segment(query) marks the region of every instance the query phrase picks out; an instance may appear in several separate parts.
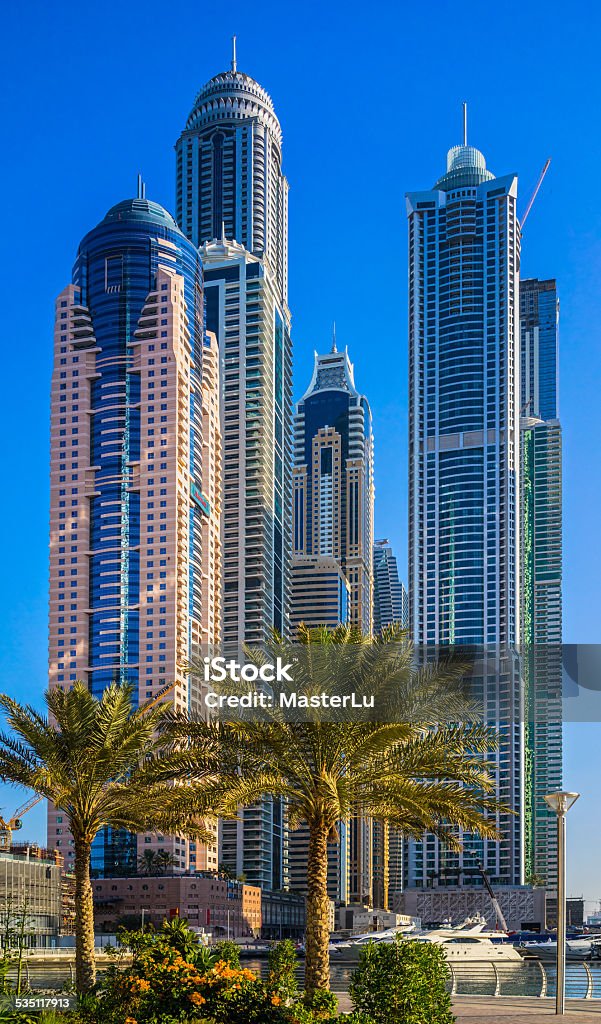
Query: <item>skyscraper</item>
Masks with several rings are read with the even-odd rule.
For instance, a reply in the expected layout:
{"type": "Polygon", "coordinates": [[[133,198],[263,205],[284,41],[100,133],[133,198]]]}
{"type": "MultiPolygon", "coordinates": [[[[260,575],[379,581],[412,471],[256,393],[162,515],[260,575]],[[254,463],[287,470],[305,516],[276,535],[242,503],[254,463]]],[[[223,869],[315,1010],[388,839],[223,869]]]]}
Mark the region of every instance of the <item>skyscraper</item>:
{"type": "Polygon", "coordinates": [[[373,550],[374,602],[374,632],[380,632],[384,627],[395,624],[403,626],[408,626],[408,597],[406,589],[399,578],[397,560],[388,541],[376,539],[373,550]]]}
{"type": "Polygon", "coordinates": [[[291,622],[293,633],[301,623],[310,628],[325,626],[329,628],[348,624],[349,614],[349,584],[337,560],[330,555],[295,557],[292,566],[292,589],[291,622]]]}
{"type": "MultiPolygon", "coordinates": [[[[499,843],[468,838],[493,878],[505,884],[518,884],[523,878],[524,743],[519,665],[513,649],[519,638],[519,510],[520,494],[518,282],[521,232],[516,216],[517,178],[512,174],[497,178],[487,169],[483,154],[465,142],[449,150],[446,171],[431,190],[407,194],[409,226],[409,353],[410,357],[409,438],[409,584],[411,628],[416,645],[488,645],[488,667],[474,684],[487,720],[501,727],[501,739],[496,758],[499,798],[516,812],[516,816],[499,815],[503,838],[499,843]]],[[[406,868],[409,885],[421,885],[437,874],[443,882],[470,865],[431,838],[410,845],[406,868]]]]}
{"type": "MultiPolygon", "coordinates": [[[[372,561],[374,504],[372,423],[369,402],[356,390],[353,368],[346,349],[339,353],[334,342],[330,353],[315,356],[314,370],[309,388],[297,405],[294,431],[295,461],[293,473],[293,546],[295,561],[309,557],[334,559],[349,584],[349,621],[367,634],[372,634],[373,576],[372,561]]],[[[369,819],[357,818],[340,826],[343,840],[336,869],[331,874],[340,886],[336,898],[354,900],[371,899],[373,880],[373,825],[369,819]],[[346,860],[347,841],[349,854],[346,860]]],[[[290,836],[292,855],[304,838],[298,833],[290,836]]],[[[301,590],[294,588],[299,601],[301,590]]],[[[331,850],[330,863],[335,856],[331,850]]]]}
{"type": "Polygon", "coordinates": [[[373,482],[373,438],[369,402],[355,388],[354,371],[347,352],[338,352],[334,344],[331,353],[315,356],[313,376],[309,388],[298,404],[295,417],[295,463],[293,473],[293,556],[330,556],[336,559],[348,581],[350,589],[350,621],[368,634],[372,632],[373,584],[372,560],[374,487],[373,482]]]}
{"type": "MultiPolygon", "coordinates": [[[[406,589],[399,578],[397,560],[387,539],[374,541],[373,556],[374,588],[374,632],[378,633],[387,626],[394,625],[408,627],[408,597],[406,589]]],[[[403,890],[403,851],[405,843],[401,831],[374,823],[374,872],[378,879],[378,884],[374,886],[374,901],[377,906],[387,906],[389,895],[395,895],[403,890]]]]}
{"type": "Polygon", "coordinates": [[[524,681],[525,685],[527,742],[526,746],[525,837],[526,877],[542,880],[552,892],[557,884],[556,818],[543,799],[545,794],[562,788],[562,439],[558,411],[558,299],[555,280],[524,279],[520,283],[522,454],[521,503],[522,514],[521,621],[524,681]]]}
{"type": "Polygon", "coordinates": [[[224,551],[223,638],[225,647],[234,650],[243,642],[259,643],[269,637],[272,627],[286,633],[288,626],[290,579],[290,526],[285,512],[289,505],[291,481],[291,359],[290,316],[287,304],[287,182],[282,172],[281,129],[269,94],[248,75],[238,71],[234,53],[231,70],[218,74],[200,89],[177,145],[177,220],[194,245],[201,246],[204,269],[207,327],[218,336],[223,378],[222,406],[224,505],[223,537],[224,551]]]}
{"type": "MultiPolygon", "coordinates": [[[[270,96],[254,79],[238,70],[234,51],[231,69],[215,76],[200,89],[177,145],[176,202],[179,225],[194,245],[200,246],[204,269],[207,326],[218,338],[222,379],[223,581],[222,644],[226,653],[237,654],[243,643],[260,644],[270,638],[273,627],[285,635],[289,630],[291,536],[289,511],[291,499],[292,362],[287,287],[287,182],[282,172],[282,133],[270,96]]],[[[221,861],[236,874],[244,873],[250,883],[277,889],[287,885],[285,821],[280,803],[268,800],[254,808],[246,808],[240,820],[221,823],[221,861]]]]}
{"type": "MultiPolygon", "coordinates": [[[[163,208],[145,199],[141,191],[137,198],[116,204],[80,244],[71,283],[57,297],[51,405],[51,483],[49,663],[50,685],[66,687],[81,678],[97,696],[112,682],[132,685],[137,703],[153,697],[168,683],[176,683],[171,695],[177,708],[202,712],[200,681],[184,669],[203,644],[220,644],[221,544],[219,530],[221,484],[217,471],[220,455],[220,428],[217,413],[219,379],[215,340],[204,329],[202,268],[198,252],[163,208]]],[[[139,854],[148,847],[169,850],[178,869],[217,866],[217,848],[201,849],[179,837],[134,836],[105,831],[93,847],[93,870],[101,875],[134,872],[139,854]]],[[[60,813],[49,810],[49,842],[64,850],[67,865],[73,850],[60,813]]]]}

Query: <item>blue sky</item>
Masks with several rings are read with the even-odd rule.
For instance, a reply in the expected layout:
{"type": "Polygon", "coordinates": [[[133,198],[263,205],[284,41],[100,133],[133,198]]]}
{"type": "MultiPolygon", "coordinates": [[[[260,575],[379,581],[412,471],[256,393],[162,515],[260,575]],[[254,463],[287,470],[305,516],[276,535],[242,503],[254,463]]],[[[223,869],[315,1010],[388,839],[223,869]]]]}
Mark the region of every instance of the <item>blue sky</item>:
{"type": "MultiPolygon", "coordinates": [[[[0,469],[6,485],[0,508],[4,586],[0,592],[0,689],[36,700],[44,686],[46,663],[48,463],[49,394],[53,299],[69,280],[78,241],[114,203],[134,193],[137,170],[144,172],[148,196],[173,209],[175,142],[201,83],[229,65],[231,34],[238,34],[238,67],[256,77],[271,93],[284,130],[284,166],[290,181],[290,300],[295,351],[295,392],[301,394],[310,378],[313,349],[328,346],[335,318],[339,345],[348,344],[358,384],[372,402],[376,440],[376,532],[390,538],[406,564],[406,255],[405,190],[430,187],[444,168],[447,149],[461,139],[461,101],[469,102],[469,141],[483,151],[494,174],[518,172],[522,213],[547,156],[552,166],[525,228],[521,271],[527,276],[557,276],[561,300],[561,410],[565,449],[565,641],[600,642],[598,584],[601,574],[598,398],[601,387],[601,213],[596,180],[601,166],[599,42],[601,9],[591,3],[526,2],[485,5],[434,2],[423,5],[337,3],[190,3],[75,3],[68,0],[51,5],[34,0],[23,8],[10,4],[3,13],[5,47],[0,72],[3,157],[0,167],[5,292],[0,326],[6,378],[0,410],[0,469]]],[[[584,792],[571,817],[571,889],[588,897],[601,896],[593,854],[600,841],[596,751],[601,725],[566,728],[566,783],[584,792]]],[[[40,835],[44,815],[32,812],[24,836],[40,835]]],[[[7,810],[15,794],[0,795],[7,810]]]]}

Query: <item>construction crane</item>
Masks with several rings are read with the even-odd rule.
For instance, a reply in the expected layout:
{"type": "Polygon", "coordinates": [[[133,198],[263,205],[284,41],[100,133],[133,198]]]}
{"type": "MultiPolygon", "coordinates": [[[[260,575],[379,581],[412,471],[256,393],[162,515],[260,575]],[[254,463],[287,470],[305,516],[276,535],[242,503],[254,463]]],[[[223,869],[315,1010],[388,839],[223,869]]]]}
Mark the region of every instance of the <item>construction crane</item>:
{"type": "Polygon", "coordinates": [[[10,852],[12,845],[12,832],[22,829],[22,816],[38,804],[43,798],[41,795],[35,795],[19,807],[7,821],[0,816],[0,852],[10,852]]]}
{"type": "Polygon", "coordinates": [[[143,714],[148,711],[157,704],[163,700],[169,693],[175,689],[177,683],[174,681],[167,684],[160,689],[153,697],[143,704],[140,710],[143,714]]]}
{"type": "Polygon", "coordinates": [[[521,220],[520,226],[522,231],[527,218],[530,212],[551,163],[551,159],[549,156],[542,170],[535,188],[521,220]]]}
{"type": "MultiPolygon", "coordinates": [[[[484,868],[482,862],[477,861],[477,869],[483,879],[484,885],[491,900],[496,915],[497,921],[505,932],[509,931],[507,923],[497,898],[492,888],[488,874],[484,868]]],[[[476,851],[465,851],[470,854],[474,854],[476,851]]]]}

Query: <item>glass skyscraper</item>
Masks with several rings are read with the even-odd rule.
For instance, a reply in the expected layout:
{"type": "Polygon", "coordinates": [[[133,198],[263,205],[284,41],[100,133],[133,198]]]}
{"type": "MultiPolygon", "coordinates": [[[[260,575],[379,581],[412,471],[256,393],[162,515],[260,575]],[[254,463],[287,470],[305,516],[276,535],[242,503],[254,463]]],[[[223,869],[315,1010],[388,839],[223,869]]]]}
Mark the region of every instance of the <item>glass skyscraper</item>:
{"type": "MultiPolygon", "coordinates": [[[[115,205],[80,244],[71,284],[57,297],[52,411],[49,663],[50,685],[66,687],[81,678],[97,696],[111,683],[130,684],[139,703],[156,696],[166,684],[176,683],[170,695],[177,708],[201,712],[200,682],[184,668],[203,645],[219,645],[221,564],[219,459],[218,368],[215,338],[204,332],[202,265],[198,253],[165,210],[142,195],[115,205]]],[[[103,875],[135,872],[138,855],[147,847],[169,850],[177,869],[216,866],[216,847],[201,850],[179,837],[141,836],[104,832],[93,846],[93,871],[103,875]]],[[[64,850],[67,866],[73,851],[61,815],[49,810],[49,842],[64,850]]]]}
{"type": "Polygon", "coordinates": [[[555,280],[524,279],[520,283],[522,473],[521,486],[522,542],[521,631],[527,726],[525,806],[526,833],[525,838],[526,877],[540,881],[553,893],[557,883],[556,817],[544,801],[544,794],[562,789],[562,437],[558,406],[558,329],[559,305],[555,280]]]}
{"type": "MultiPolygon", "coordinates": [[[[226,653],[236,654],[244,643],[259,644],[270,639],[273,627],[285,635],[289,630],[291,535],[289,510],[291,506],[292,361],[287,286],[288,185],[282,170],[282,132],[270,96],[254,79],[238,70],[235,58],[230,69],[215,76],[200,89],[177,145],[176,200],[178,222],[187,237],[200,248],[204,270],[207,327],[218,337],[222,380],[221,415],[223,438],[223,646],[226,653]]],[[[283,889],[287,883],[286,830],[281,804],[269,800],[254,808],[245,808],[240,821],[222,822],[220,861],[230,869],[265,888],[283,889]]]]}
{"type": "Polygon", "coordinates": [[[297,405],[294,430],[295,460],[293,475],[293,548],[295,558],[306,556],[331,556],[338,562],[349,584],[350,591],[349,620],[366,634],[372,633],[373,585],[372,557],[374,492],[373,473],[373,439],[371,413],[368,400],[357,391],[354,381],[354,371],[347,352],[338,352],[335,345],[330,353],[315,356],[313,378],[307,391],[297,405]]]}
{"type": "MultiPolygon", "coordinates": [[[[353,368],[346,349],[339,353],[334,342],[330,353],[315,355],[313,375],[309,387],[297,406],[294,424],[293,516],[293,549],[297,574],[306,559],[330,559],[336,561],[348,584],[348,617],[350,623],[370,636],[373,626],[373,575],[372,560],[374,503],[372,418],[368,400],[356,389],[353,368]]],[[[333,898],[371,901],[374,884],[383,874],[383,857],[376,861],[373,822],[364,818],[355,818],[349,823],[340,823],[341,846],[330,850],[330,893],[333,898]]],[[[306,848],[306,835],[299,831],[290,837],[293,864],[302,863],[302,855],[306,848]]],[[[295,587],[297,602],[293,614],[298,619],[298,604],[306,605],[299,589],[295,587]]]]}
{"type": "Polygon", "coordinates": [[[466,854],[451,854],[433,836],[409,845],[405,882],[421,886],[437,875],[441,883],[457,880],[461,871],[473,869],[472,848],[498,884],[519,884],[523,879],[524,743],[519,666],[513,647],[519,639],[519,526],[520,483],[518,282],[521,234],[516,215],[517,176],[494,177],[478,150],[464,143],[449,150],[446,171],[430,190],[408,193],[409,245],[409,583],[410,625],[416,645],[487,645],[488,667],[474,684],[487,720],[499,727],[501,738],[495,757],[499,798],[517,814],[498,816],[503,839],[497,843],[466,836],[466,854]]]}
{"type": "Polygon", "coordinates": [[[388,540],[376,540],[373,549],[374,601],[374,631],[379,632],[385,627],[395,624],[402,626],[408,626],[408,597],[407,592],[399,577],[397,561],[388,540]]]}

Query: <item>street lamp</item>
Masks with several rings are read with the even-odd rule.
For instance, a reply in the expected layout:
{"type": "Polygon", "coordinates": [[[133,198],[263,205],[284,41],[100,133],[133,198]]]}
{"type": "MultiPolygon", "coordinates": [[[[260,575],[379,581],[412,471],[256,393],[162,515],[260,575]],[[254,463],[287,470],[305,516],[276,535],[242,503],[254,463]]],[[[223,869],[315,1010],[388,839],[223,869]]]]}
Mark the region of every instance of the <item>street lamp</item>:
{"type": "Polygon", "coordinates": [[[557,897],[557,944],[556,1015],[563,1015],[565,1008],[565,973],[566,949],[566,814],[581,794],[561,791],[545,795],[544,800],[557,816],[558,872],[557,897]]]}
{"type": "Polygon", "coordinates": [[[145,914],[151,912],[149,908],[141,908],[141,931],[144,932],[144,922],[145,914]]]}

